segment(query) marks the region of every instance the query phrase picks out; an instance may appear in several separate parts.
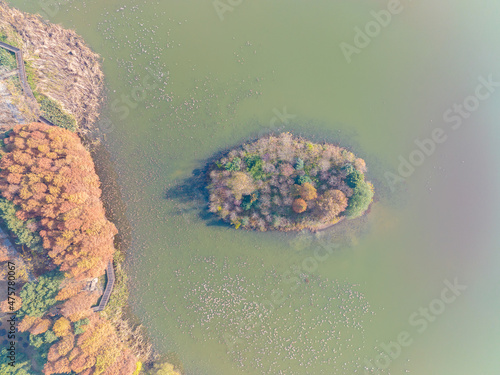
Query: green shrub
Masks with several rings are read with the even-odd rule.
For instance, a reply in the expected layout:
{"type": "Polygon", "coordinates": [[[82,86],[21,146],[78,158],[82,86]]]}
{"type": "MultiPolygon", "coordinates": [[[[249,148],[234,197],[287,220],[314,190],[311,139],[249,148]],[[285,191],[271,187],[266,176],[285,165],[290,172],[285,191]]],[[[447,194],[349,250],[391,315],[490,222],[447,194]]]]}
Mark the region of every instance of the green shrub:
{"type": "Polygon", "coordinates": [[[247,169],[248,173],[252,176],[254,180],[261,180],[265,178],[265,175],[263,171],[263,160],[258,155],[254,155],[252,156],[248,156],[245,158],[245,162],[247,166],[247,169]]]}
{"type": "Polygon", "coordinates": [[[36,348],[40,348],[44,343],[44,339],[42,335],[36,335],[30,334],[29,337],[29,341],[30,345],[36,348]]]}
{"type": "Polygon", "coordinates": [[[352,168],[351,172],[347,175],[345,180],[347,185],[352,188],[354,189],[355,188],[359,185],[363,183],[364,183],[365,178],[364,174],[352,168]]]}
{"type": "Polygon", "coordinates": [[[25,222],[17,218],[15,205],[10,201],[4,198],[0,198],[0,216],[7,228],[15,238],[15,242],[19,245],[24,245],[31,249],[39,252],[43,251],[42,240],[40,236],[35,232],[30,231],[27,226],[32,220],[27,221],[25,222]]]}
{"type": "Polygon", "coordinates": [[[252,206],[258,200],[258,196],[259,196],[258,192],[256,192],[249,195],[245,195],[242,200],[241,207],[245,210],[249,210],[252,206]]]}
{"type": "Polygon", "coordinates": [[[300,175],[302,176],[298,176],[296,181],[299,185],[303,185],[304,183],[308,183],[313,184],[313,182],[309,176],[305,175],[300,175]]]}
{"type": "Polygon", "coordinates": [[[43,116],[45,117],[55,125],[72,131],[76,131],[76,120],[70,115],[64,111],[60,104],[53,100],[47,97],[40,95],[40,106],[43,116]]]}
{"type": "Polygon", "coordinates": [[[48,344],[49,344],[57,340],[58,340],[58,338],[52,330],[49,330],[44,333],[44,342],[48,344]]]}
{"type": "Polygon", "coordinates": [[[12,70],[17,68],[17,64],[15,56],[13,53],[5,49],[0,47],[0,66],[5,66],[8,70],[12,70]]]}
{"type": "Polygon", "coordinates": [[[353,166],[349,164],[344,168],[348,173],[345,180],[347,185],[353,189],[353,195],[349,199],[348,207],[346,208],[345,215],[349,218],[353,218],[361,216],[366,210],[372,201],[374,193],[372,185],[366,182],[364,174],[356,170],[353,166]]]}
{"type": "Polygon", "coordinates": [[[33,317],[41,317],[54,305],[59,301],[54,300],[58,293],[60,284],[63,278],[63,274],[58,271],[52,271],[41,276],[35,281],[25,284],[20,292],[20,296],[22,300],[22,306],[18,313],[18,317],[21,318],[27,315],[33,317]]]}
{"type": "Polygon", "coordinates": [[[345,211],[345,215],[349,218],[355,218],[361,216],[366,210],[369,206],[372,201],[374,193],[372,185],[362,180],[353,190],[353,195],[349,198],[348,205],[345,211]]]}
{"type": "Polygon", "coordinates": [[[231,162],[227,162],[224,166],[225,169],[231,171],[239,171],[241,167],[241,160],[239,157],[235,157],[231,162]]]}
{"type": "Polygon", "coordinates": [[[20,47],[17,41],[15,40],[11,40],[6,33],[2,32],[0,32],[0,41],[2,42],[18,48],[20,47]]]}
{"type": "Polygon", "coordinates": [[[295,165],[295,169],[298,170],[303,170],[304,168],[304,163],[303,159],[299,158],[297,158],[295,165]]]}
{"type": "Polygon", "coordinates": [[[273,215],[272,217],[273,221],[272,222],[274,227],[280,227],[282,225],[283,219],[281,216],[277,215],[273,215]]]}
{"type": "Polygon", "coordinates": [[[34,67],[32,66],[31,62],[25,62],[25,69],[27,78],[27,82],[33,92],[34,95],[37,100],[39,100],[40,96],[37,92],[38,80],[38,76],[36,75],[36,71],[34,67]]]}
{"type": "Polygon", "coordinates": [[[88,318],[84,318],[84,319],[79,320],[74,323],[74,329],[75,335],[77,335],[85,332],[86,328],[84,327],[89,323],[89,319],[88,318]]]}
{"type": "Polygon", "coordinates": [[[248,195],[244,197],[242,201],[241,206],[244,210],[249,210],[251,208],[252,204],[250,200],[250,196],[248,195]]]}

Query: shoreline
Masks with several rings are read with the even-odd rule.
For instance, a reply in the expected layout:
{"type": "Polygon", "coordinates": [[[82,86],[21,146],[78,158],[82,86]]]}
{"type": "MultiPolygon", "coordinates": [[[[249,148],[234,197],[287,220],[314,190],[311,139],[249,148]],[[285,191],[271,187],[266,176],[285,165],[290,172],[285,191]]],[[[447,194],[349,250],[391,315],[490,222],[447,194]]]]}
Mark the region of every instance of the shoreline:
{"type": "MultiPolygon", "coordinates": [[[[104,147],[94,140],[96,133],[93,127],[103,103],[104,83],[103,75],[99,65],[87,66],[89,70],[88,74],[97,73],[97,80],[90,79],[87,83],[97,86],[89,91],[98,93],[98,98],[92,100],[99,105],[91,109],[92,114],[82,120],[83,113],[78,112],[78,107],[73,115],[79,119],[77,133],[82,143],[90,153],[95,170],[99,178],[102,192],[100,200],[104,206],[106,218],[118,226],[119,231],[114,240],[115,250],[113,262],[116,274],[116,281],[115,288],[109,299],[109,303],[99,315],[110,321],[115,326],[123,344],[127,345],[132,339],[134,349],[138,355],[139,362],[137,371],[144,366],[151,368],[155,365],[162,366],[167,364],[158,363],[159,353],[153,351],[151,342],[148,338],[143,325],[137,323],[138,319],[131,311],[128,301],[129,292],[127,282],[127,275],[124,269],[125,263],[125,258],[130,242],[130,225],[125,215],[125,206],[121,198],[120,189],[115,178],[116,174],[112,165],[108,154],[104,147]]],[[[25,14],[13,8],[9,8],[4,2],[0,1],[0,29],[5,28],[6,20],[5,13],[9,11],[18,28],[23,19],[37,23],[41,22],[39,17],[25,14]]],[[[63,35],[71,36],[71,40],[79,44],[80,49],[90,51],[81,38],[72,31],[67,31],[56,25],[46,24],[47,28],[57,28],[63,31],[63,35]]],[[[15,104],[11,104],[6,100],[2,102],[11,113],[17,110],[18,113],[13,113],[12,118],[16,120],[15,123],[19,123],[19,116],[14,116],[20,113],[15,104]]],[[[23,41],[32,48],[36,46],[34,41],[23,41]]],[[[92,52],[90,56],[96,61],[100,59],[98,55],[92,52]]],[[[38,57],[37,62],[43,64],[43,57],[38,57]]],[[[71,107],[64,104],[65,98],[58,97],[62,100],[63,107],[71,107]]],[[[21,98],[20,103],[28,99],[29,95],[25,98],[21,98]]],[[[42,82],[42,87],[47,87],[47,82],[42,82]]],[[[10,232],[9,239],[16,240],[10,232]]],[[[62,92],[64,96],[67,91],[62,92]]],[[[35,70],[36,75],[40,74],[35,70]]],[[[181,374],[177,372],[173,374],[181,374]]]]}

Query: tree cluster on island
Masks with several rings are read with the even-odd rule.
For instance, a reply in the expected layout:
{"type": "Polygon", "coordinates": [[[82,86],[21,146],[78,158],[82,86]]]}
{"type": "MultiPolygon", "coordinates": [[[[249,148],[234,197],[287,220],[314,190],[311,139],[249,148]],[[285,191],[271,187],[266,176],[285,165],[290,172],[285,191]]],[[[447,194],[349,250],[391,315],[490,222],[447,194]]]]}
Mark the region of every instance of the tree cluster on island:
{"type": "Polygon", "coordinates": [[[325,228],[336,223],[345,218],[350,219],[361,216],[368,208],[374,196],[373,184],[365,180],[366,162],[346,149],[332,144],[325,143],[321,144],[313,143],[288,133],[261,138],[253,143],[245,144],[230,151],[210,167],[208,188],[210,195],[209,210],[236,228],[254,229],[262,231],[271,230],[287,231],[307,229],[314,230],[325,228]]]}

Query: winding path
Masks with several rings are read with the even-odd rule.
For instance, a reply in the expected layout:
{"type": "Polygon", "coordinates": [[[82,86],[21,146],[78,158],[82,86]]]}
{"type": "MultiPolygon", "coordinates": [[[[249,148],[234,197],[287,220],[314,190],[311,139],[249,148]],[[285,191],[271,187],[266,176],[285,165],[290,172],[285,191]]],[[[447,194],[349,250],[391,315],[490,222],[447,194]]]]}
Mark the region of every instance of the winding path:
{"type": "MultiPolygon", "coordinates": [[[[24,93],[30,98],[35,99],[35,97],[27,81],[27,78],[22,51],[18,48],[2,42],[0,42],[0,46],[15,54],[18,69],[18,73],[19,77],[24,93]]],[[[54,124],[45,118],[40,115],[39,120],[42,122],[49,125],[54,126],[54,124]]]]}
{"type": "MultiPolygon", "coordinates": [[[[29,98],[36,99],[27,81],[27,77],[25,69],[23,55],[22,51],[18,48],[2,42],[0,42],[0,46],[15,54],[17,63],[18,71],[18,75],[24,92],[29,98]]],[[[99,305],[92,307],[93,311],[97,312],[104,310],[108,302],[114,286],[115,280],[115,275],[113,266],[113,262],[114,261],[110,260],[106,269],[107,281],[106,287],[100,301],[99,305]]],[[[40,116],[39,121],[44,123],[48,125],[55,126],[54,124],[44,117],[40,116]]]]}

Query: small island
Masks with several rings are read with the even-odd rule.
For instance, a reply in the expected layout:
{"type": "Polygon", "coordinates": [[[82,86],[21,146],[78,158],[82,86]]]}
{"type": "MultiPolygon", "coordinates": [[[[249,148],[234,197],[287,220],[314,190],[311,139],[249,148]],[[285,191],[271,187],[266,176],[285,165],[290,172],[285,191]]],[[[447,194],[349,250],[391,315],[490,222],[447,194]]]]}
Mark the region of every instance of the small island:
{"type": "Polygon", "coordinates": [[[244,144],[232,150],[209,167],[209,210],[236,228],[260,230],[296,231],[306,229],[317,231],[333,225],[344,219],[351,219],[361,216],[367,210],[373,199],[374,192],[373,185],[364,179],[367,170],[365,161],[344,148],[328,143],[317,144],[288,133],[262,137],[253,143],[244,144]]]}

